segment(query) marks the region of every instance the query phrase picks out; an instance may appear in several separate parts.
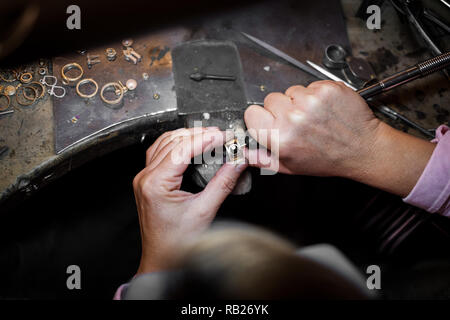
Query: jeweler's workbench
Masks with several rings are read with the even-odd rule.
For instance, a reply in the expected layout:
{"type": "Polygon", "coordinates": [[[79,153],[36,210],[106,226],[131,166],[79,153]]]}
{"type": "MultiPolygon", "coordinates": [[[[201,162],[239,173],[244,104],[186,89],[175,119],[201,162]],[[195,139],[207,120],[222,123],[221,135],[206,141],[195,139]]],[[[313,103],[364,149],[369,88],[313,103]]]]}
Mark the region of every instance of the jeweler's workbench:
{"type": "MultiPolygon", "coordinates": [[[[231,40],[237,45],[243,66],[245,85],[248,102],[261,102],[266,94],[273,91],[282,91],[294,84],[307,84],[315,79],[253,46],[240,35],[239,31],[245,31],[270,43],[301,61],[309,60],[320,63],[324,47],[334,42],[352,51],[354,56],[367,59],[374,68],[379,78],[393,73],[430,57],[425,50],[419,50],[407,27],[401,23],[393,8],[386,6],[383,11],[382,30],[374,31],[367,29],[364,21],[354,17],[360,1],[355,0],[341,1],[346,25],[331,1],[321,0],[314,5],[319,6],[321,15],[308,15],[308,8],[301,8],[304,15],[299,23],[295,11],[300,8],[279,8],[276,3],[270,10],[259,5],[248,6],[238,13],[229,13],[210,19],[200,27],[177,27],[135,38],[133,46],[128,46],[143,57],[141,61],[125,60],[120,44],[110,44],[118,52],[114,60],[105,59],[105,47],[93,48],[81,53],[75,53],[38,63],[33,69],[33,79],[39,79],[39,67],[45,67],[50,75],[55,75],[59,86],[63,85],[61,71],[62,66],[75,62],[82,66],[85,78],[95,79],[99,91],[93,99],[82,99],[77,95],[74,84],[66,85],[66,95],[61,98],[45,95],[34,105],[14,107],[14,113],[0,117],[0,146],[6,146],[0,157],[0,204],[7,199],[20,199],[32,193],[53,180],[94,158],[111,151],[185,124],[179,120],[172,71],[172,47],[187,40],[204,39],[231,40]],[[126,104],[127,108],[118,108],[101,102],[100,92],[104,85],[113,80],[121,83],[112,86],[115,90],[124,91],[121,103],[126,104]],[[134,78],[138,84],[132,89],[126,81],[134,78]],[[94,61],[89,69],[86,64],[86,58],[94,61]],[[283,10],[294,11],[292,15],[283,15],[283,10]],[[101,63],[95,63],[95,56],[101,56],[101,63]],[[308,25],[312,31],[301,29],[308,25]]],[[[426,128],[434,128],[450,120],[450,84],[438,73],[398,88],[383,99],[390,107],[426,128]]],[[[423,138],[420,133],[402,124],[382,117],[393,126],[423,138]]]]}

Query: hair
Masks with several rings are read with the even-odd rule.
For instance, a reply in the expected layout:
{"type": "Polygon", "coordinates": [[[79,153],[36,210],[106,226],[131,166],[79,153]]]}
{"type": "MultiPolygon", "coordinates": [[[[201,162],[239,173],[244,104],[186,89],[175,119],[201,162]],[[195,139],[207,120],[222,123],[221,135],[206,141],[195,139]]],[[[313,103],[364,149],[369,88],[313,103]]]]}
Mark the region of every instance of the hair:
{"type": "Polygon", "coordinates": [[[164,284],[159,294],[160,299],[266,299],[362,299],[366,298],[359,288],[336,272],[308,258],[296,254],[296,248],[289,242],[269,232],[259,228],[239,225],[229,226],[214,228],[202,235],[194,241],[184,246],[172,263],[173,271],[164,273],[164,284]]]}

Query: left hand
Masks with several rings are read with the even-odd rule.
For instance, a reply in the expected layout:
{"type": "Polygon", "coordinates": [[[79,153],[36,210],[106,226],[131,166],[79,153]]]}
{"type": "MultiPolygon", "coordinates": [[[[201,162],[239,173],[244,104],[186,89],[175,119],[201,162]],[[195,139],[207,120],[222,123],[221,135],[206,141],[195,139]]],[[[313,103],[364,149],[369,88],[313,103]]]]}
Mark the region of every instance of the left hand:
{"type": "Polygon", "coordinates": [[[142,241],[142,254],[138,274],[151,272],[165,268],[167,261],[173,248],[206,229],[214,218],[221,204],[234,188],[240,175],[244,171],[246,164],[236,165],[229,163],[224,164],[202,192],[195,194],[180,190],[183,174],[189,165],[191,158],[221,145],[225,142],[225,133],[220,131],[216,128],[200,128],[184,129],[163,133],[147,151],[146,166],[134,179],[133,185],[139,217],[142,241]]]}

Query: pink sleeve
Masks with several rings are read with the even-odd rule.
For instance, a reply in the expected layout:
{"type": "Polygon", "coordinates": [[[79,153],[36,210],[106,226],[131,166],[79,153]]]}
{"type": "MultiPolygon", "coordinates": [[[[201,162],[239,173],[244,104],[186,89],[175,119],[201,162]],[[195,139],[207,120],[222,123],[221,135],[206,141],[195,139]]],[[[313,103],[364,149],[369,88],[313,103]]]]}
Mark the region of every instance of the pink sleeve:
{"type": "Polygon", "coordinates": [[[129,284],[122,284],[117,290],[114,295],[113,300],[122,300],[122,297],[121,297],[123,289],[129,284]]]}
{"type": "Polygon", "coordinates": [[[441,125],[436,131],[436,138],[431,142],[437,142],[437,145],[427,165],[415,186],[407,197],[403,199],[405,202],[424,209],[432,213],[438,213],[450,217],[450,131],[447,126],[441,125]]]}

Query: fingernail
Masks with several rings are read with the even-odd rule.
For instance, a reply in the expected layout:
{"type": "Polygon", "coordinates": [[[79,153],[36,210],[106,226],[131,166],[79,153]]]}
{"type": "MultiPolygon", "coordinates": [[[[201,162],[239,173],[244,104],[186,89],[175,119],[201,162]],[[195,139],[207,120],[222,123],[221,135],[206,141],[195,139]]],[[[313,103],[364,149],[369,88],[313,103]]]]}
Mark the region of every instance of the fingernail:
{"type": "Polygon", "coordinates": [[[214,127],[206,127],[206,130],[210,131],[214,130],[218,130],[220,129],[216,126],[212,126],[214,127]]]}

